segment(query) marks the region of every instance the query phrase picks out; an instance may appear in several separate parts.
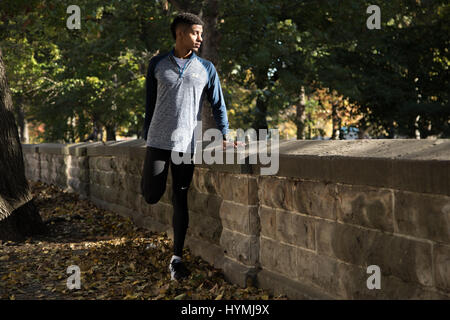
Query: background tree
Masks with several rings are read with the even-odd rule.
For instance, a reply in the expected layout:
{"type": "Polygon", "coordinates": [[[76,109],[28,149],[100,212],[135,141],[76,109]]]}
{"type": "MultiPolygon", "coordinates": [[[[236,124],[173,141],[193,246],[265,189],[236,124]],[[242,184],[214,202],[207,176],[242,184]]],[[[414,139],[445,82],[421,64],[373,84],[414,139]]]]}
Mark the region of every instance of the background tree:
{"type": "Polygon", "coordinates": [[[381,30],[369,30],[366,26],[366,8],[373,3],[369,1],[357,1],[343,0],[338,5],[333,1],[310,2],[304,7],[310,14],[308,19],[291,5],[291,11],[296,14],[294,21],[308,24],[308,30],[314,33],[315,46],[323,53],[317,61],[319,82],[321,86],[330,88],[349,98],[360,106],[360,113],[365,116],[360,120],[359,126],[364,130],[369,127],[372,135],[392,138],[397,133],[411,137],[415,136],[415,128],[419,127],[423,138],[431,135],[448,136],[449,129],[450,109],[448,103],[448,68],[449,64],[448,49],[449,44],[448,27],[450,7],[447,1],[376,1],[381,10],[381,30]]]}
{"type": "Polygon", "coordinates": [[[47,227],[43,223],[37,208],[34,204],[28,182],[25,177],[22,149],[13,112],[13,106],[6,76],[5,67],[2,56],[2,51],[0,47],[0,175],[2,178],[0,180],[0,240],[21,240],[25,237],[45,232],[47,227]]]}
{"type": "MultiPolygon", "coordinates": [[[[214,62],[221,78],[232,128],[278,128],[300,139],[314,136],[324,130],[330,137],[340,138],[342,129],[351,124],[360,130],[360,136],[387,137],[450,137],[448,95],[448,32],[450,5],[445,0],[427,1],[410,0],[340,1],[282,0],[253,1],[249,0],[205,1],[181,0],[136,1],[128,0],[77,0],[81,10],[81,30],[67,30],[66,25],[68,0],[53,2],[46,0],[2,0],[0,4],[0,44],[4,49],[17,120],[23,141],[25,122],[30,122],[43,129],[39,141],[78,142],[103,135],[109,140],[114,140],[116,135],[140,137],[145,109],[145,75],[149,59],[158,52],[166,52],[174,46],[169,27],[172,17],[181,10],[199,14],[207,24],[200,55],[214,62]],[[367,8],[371,3],[381,7],[381,30],[370,30],[366,28],[367,8]],[[328,127],[334,122],[334,130],[323,129],[323,116],[331,105],[328,127]],[[352,117],[345,117],[346,102],[352,106],[352,117]],[[317,89],[330,92],[319,100],[317,89]]],[[[203,106],[203,130],[215,125],[209,106],[203,106]]]]}

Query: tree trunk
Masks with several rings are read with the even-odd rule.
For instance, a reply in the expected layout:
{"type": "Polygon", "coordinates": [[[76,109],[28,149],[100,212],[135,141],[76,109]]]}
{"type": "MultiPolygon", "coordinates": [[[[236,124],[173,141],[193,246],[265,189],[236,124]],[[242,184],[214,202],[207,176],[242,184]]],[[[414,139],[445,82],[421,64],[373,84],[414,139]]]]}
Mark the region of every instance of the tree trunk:
{"type": "MultiPolygon", "coordinates": [[[[268,105],[267,98],[262,95],[265,93],[257,94],[256,100],[256,104],[254,112],[254,117],[253,121],[252,126],[256,131],[258,140],[262,139],[259,133],[259,129],[263,129],[268,130],[267,115],[267,111],[268,105]]],[[[259,69],[255,71],[255,83],[260,92],[264,92],[267,86],[267,74],[265,69],[259,69]]]]}
{"type": "Polygon", "coordinates": [[[362,119],[358,124],[357,129],[358,127],[358,139],[366,139],[368,135],[369,127],[365,119],[362,119]]]}
{"type": "Polygon", "coordinates": [[[300,98],[300,102],[297,104],[296,111],[296,119],[295,123],[297,127],[297,139],[300,140],[304,140],[305,138],[304,130],[305,128],[305,123],[306,115],[305,111],[306,107],[306,103],[305,90],[303,86],[301,88],[300,98]]]}
{"type": "Polygon", "coordinates": [[[418,116],[415,119],[414,125],[415,131],[415,139],[421,139],[420,124],[419,126],[420,115],[416,115],[418,116]]]}
{"type": "Polygon", "coordinates": [[[341,140],[345,140],[344,130],[343,132],[342,128],[342,120],[343,119],[339,118],[338,123],[339,139],[341,140]]]}
{"type": "Polygon", "coordinates": [[[26,143],[26,136],[25,138],[26,130],[26,123],[24,114],[23,109],[23,100],[22,98],[18,98],[17,104],[15,106],[15,111],[17,118],[17,123],[19,132],[19,136],[20,140],[22,143],[26,143]]]}
{"type": "Polygon", "coordinates": [[[20,241],[29,236],[40,233],[44,233],[47,229],[40,216],[37,208],[34,204],[31,192],[25,173],[22,150],[17,128],[13,112],[13,105],[6,77],[6,72],[0,47],[0,177],[0,240],[20,241]]]}
{"type": "MultiPolygon", "coordinates": [[[[218,10],[218,0],[209,0],[205,2],[205,6],[200,14],[201,19],[205,22],[203,42],[199,52],[202,57],[212,62],[218,70],[218,47],[220,39],[220,36],[217,30],[218,10]]],[[[202,107],[202,135],[208,128],[216,128],[216,124],[212,114],[212,110],[205,102],[202,107]]],[[[219,74],[219,79],[222,79],[219,74]]]]}
{"type": "MultiPolygon", "coordinates": [[[[117,127],[115,123],[111,123],[105,126],[106,127],[107,141],[116,141],[116,135],[117,127]]],[[[111,112],[113,113],[117,113],[117,109],[116,98],[115,98],[118,86],[118,83],[117,74],[114,74],[113,76],[114,90],[112,98],[111,107],[111,112]]]]}
{"type": "Polygon", "coordinates": [[[332,133],[331,140],[338,140],[339,138],[339,133],[338,135],[339,127],[339,121],[337,111],[337,102],[333,101],[332,104],[332,133]]]}
{"type": "Polygon", "coordinates": [[[107,141],[116,141],[116,126],[114,125],[110,125],[112,126],[105,126],[107,135],[107,141]]]}

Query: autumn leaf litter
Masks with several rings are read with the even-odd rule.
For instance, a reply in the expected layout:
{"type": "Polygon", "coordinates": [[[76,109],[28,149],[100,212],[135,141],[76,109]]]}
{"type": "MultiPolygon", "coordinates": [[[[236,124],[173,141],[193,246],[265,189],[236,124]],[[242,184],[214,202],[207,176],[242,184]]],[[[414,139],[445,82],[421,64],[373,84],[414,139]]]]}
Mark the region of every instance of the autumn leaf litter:
{"type": "Polygon", "coordinates": [[[49,228],[49,234],[28,239],[24,242],[0,242],[0,299],[136,299],[140,300],[157,299],[193,300],[212,299],[247,299],[251,300],[288,299],[284,296],[272,296],[267,291],[250,286],[243,288],[225,281],[222,271],[210,265],[199,257],[192,256],[188,248],[184,249],[184,261],[192,273],[189,278],[181,281],[171,281],[168,266],[172,252],[172,242],[165,233],[159,234],[138,227],[129,219],[99,208],[88,200],[80,199],[77,194],[65,192],[53,185],[30,181],[34,198],[43,220],[49,228]],[[73,265],[79,266],[81,273],[81,289],[67,289],[67,268],[73,265]]]}

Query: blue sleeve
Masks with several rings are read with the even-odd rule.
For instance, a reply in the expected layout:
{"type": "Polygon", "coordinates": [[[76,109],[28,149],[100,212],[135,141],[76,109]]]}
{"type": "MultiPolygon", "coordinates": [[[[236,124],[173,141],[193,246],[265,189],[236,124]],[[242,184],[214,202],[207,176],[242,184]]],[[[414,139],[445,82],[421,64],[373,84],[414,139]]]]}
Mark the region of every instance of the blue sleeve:
{"type": "Polygon", "coordinates": [[[143,139],[147,141],[147,136],[149,128],[154,111],[156,102],[157,92],[157,81],[154,74],[156,63],[155,57],[150,60],[146,77],[146,100],[145,117],[143,129],[142,134],[143,132],[143,139]]]}
{"type": "Polygon", "coordinates": [[[227,112],[222,90],[220,83],[219,77],[215,68],[211,62],[207,68],[208,72],[208,82],[206,88],[207,98],[211,105],[213,114],[217,127],[223,134],[227,134],[229,129],[229,125],[227,116],[227,112]]]}

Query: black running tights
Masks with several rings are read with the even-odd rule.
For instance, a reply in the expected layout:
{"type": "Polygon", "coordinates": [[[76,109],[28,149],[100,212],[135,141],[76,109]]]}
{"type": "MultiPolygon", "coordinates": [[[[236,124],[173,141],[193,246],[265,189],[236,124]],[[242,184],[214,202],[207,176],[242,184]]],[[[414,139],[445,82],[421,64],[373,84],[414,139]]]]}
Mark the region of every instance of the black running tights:
{"type": "MultiPolygon", "coordinates": [[[[152,204],[156,204],[163,195],[166,189],[166,183],[168,174],[169,164],[171,169],[172,177],[172,191],[173,216],[172,221],[174,233],[174,255],[182,257],[182,252],[189,221],[187,198],[188,190],[193,177],[194,167],[192,156],[190,157],[191,163],[182,163],[177,165],[171,161],[171,155],[173,151],[160,149],[147,146],[141,182],[141,191],[147,203],[152,204]]],[[[180,151],[179,156],[184,155],[180,151]]]]}

